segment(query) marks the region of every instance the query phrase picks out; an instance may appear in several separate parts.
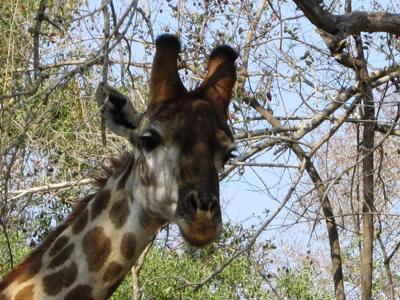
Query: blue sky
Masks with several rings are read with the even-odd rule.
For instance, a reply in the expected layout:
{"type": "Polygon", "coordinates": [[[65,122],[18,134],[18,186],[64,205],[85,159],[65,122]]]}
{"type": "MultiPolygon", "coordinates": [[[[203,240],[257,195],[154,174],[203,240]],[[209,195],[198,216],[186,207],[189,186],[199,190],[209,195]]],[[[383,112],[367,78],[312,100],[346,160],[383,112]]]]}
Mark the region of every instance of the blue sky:
{"type": "MultiPolygon", "coordinates": [[[[271,107],[274,111],[274,115],[281,116],[293,114],[303,116],[311,111],[303,104],[298,93],[299,89],[295,82],[291,87],[290,77],[296,75],[286,60],[285,53],[290,57],[297,57],[298,68],[304,71],[304,76],[316,85],[326,84],[331,89],[324,93],[307,86],[302,87],[305,94],[315,95],[307,100],[309,105],[317,109],[321,109],[331,101],[330,97],[335,95],[338,89],[349,87],[339,85],[346,81],[349,85],[354,83],[353,76],[349,73],[345,75],[349,78],[336,78],[336,63],[331,59],[324,43],[315,31],[315,27],[305,18],[285,22],[290,30],[298,29],[299,38],[297,42],[293,42],[286,34],[282,40],[279,29],[267,33],[270,37],[265,46],[252,53],[253,57],[249,65],[249,72],[271,71],[270,82],[270,90],[273,96],[271,107]],[[315,66],[314,73],[307,66],[306,61],[298,59],[309,50],[313,54],[310,45],[320,48],[325,56],[328,65],[315,66]],[[278,82],[278,77],[274,72],[274,68],[288,77],[287,82],[278,82]],[[259,61],[256,57],[257,51],[266,51],[267,61],[259,61]],[[323,68],[332,68],[324,73],[323,68]],[[284,48],[288,52],[280,51],[280,47],[284,48]],[[325,78],[319,74],[324,74],[325,78]]],[[[248,228],[253,224],[259,224],[260,219],[264,218],[266,210],[274,210],[285,195],[296,174],[296,169],[284,170],[277,168],[246,167],[243,175],[237,175],[221,183],[221,196],[225,207],[224,212],[224,219],[244,224],[248,228]]],[[[151,11],[154,34],[156,36],[163,33],[167,27],[173,34],[179,25],[176,20],[170,16],[171,10],[164,6],[162,12],[149,6],[155,4],[152,2],[140,1],[140,6],[146,11],[151,11]]],[[[256,158],[258,162],[300,164],[294,156],[287,153],[279,157],[273,154],[275,148],[256,158]]],[[[218,30],[227,31],[231,29],[224,26],[224,17],[221,13],[207,33],[205,37],[212,44],[219,38],[214,35],[218,30]]],[[[142,43],[132,43],[132,60],[140,62],[151,61],[152,56],[145,53],[142,43]]],[[[292,17],[298,14],[291,2],[284,2],[280,8],[282,15],[286,18],[292,17]]],[[[247,89],[257,92],[259,87],[263,90],[262,75],[252,77],[247,83],[247,89]]],[[[371,69],[387,64],[383,54],[373,53],[371,69]]],[[[249,124],[250,129],[269,128],[267,122],[260,121],[249,124]]],[[[282,211],[272,226],[278,225],[287,220],[288,211],[282,211]]],[[[231,42],[232,46],[239,49],[243,47],[243,38],[236,37],[231,42]]],[[[124,3],[123,10],[129,1],[121,2],[114,1],[118,15],[122,14],[120,3],[124,3]]],[[[364,9],[362,1],[353,1],[353,9],[364,9]]],[[[99,6],[101,1],[90,1],[91,9],[99,6]]],[[[305,138],[305,142],[311,142],[316,138],[310,135],[305,138]]],[[[100,26],[97,30],[101,33],[101,15],[96,15],[100,26]]],[[[190,42],[183,33],[182,43],[185,45],[190,42]]],[[[137,17],[138,22],[142,22],[138,28],[146,29],[141,18],[137,17]]],[[[330,125],[325,123],[319,130],[319,134],[330,125]]],[[[299,226],[300,231],[311,225],[306,223],[299,226]]],[[[387,6],[390,2],[380,1],[383,7],[387,6]]],[[[302,179],[303,184],[308,181],[307,174],[302,179]]],[[[118,76],[118,70],[114,75],[118,76]]]]}

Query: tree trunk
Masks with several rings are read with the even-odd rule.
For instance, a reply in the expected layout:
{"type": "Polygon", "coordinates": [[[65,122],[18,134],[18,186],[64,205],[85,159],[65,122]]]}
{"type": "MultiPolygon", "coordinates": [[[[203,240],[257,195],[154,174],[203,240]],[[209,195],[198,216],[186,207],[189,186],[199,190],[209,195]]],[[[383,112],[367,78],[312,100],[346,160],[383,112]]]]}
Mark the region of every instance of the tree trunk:
{"type": "Polygon", "coordinates": [[[371,86],[368,80],[369,76],[363,52],[363,47],[361,37],[357,35],[356,42],[358,58],[361,62],[360,67],[356,68],[357,78],[359,81],[363,99],[364,114],[364,118],[367,122],[364,123],[362,142],[362,152],[363,158],[362,162],[363,202],[363,225],[362,227],[363,237],[361,259],[361,300],[369,300],[372,296],[372,284],[373,262],[373,247],[374,219],[373,217],[374,207],[374,129],[375,111],[371,86]]]}
{"type": "MultiPolygon", "coordinates": [[[[341,252],[338,230],[331,203],[325,185],[311,160],[303,150],[297,143],[291,143],[290,147],[296,155],[300,161],[306,158],[306,164],[305,168],[315,187],[318,195],[324,216],[326,219],[326,223],[329,241],[330,245],[332,272],[334,284],[335,300],[345,300],[344,280],[343,276],[341,252]]],[[[256,99],[252,99],[244,96],[243,101],[252,107],[273,126],[277,128],[281,127],[280,122],[267,110],[262,107],[256,99]]]]}

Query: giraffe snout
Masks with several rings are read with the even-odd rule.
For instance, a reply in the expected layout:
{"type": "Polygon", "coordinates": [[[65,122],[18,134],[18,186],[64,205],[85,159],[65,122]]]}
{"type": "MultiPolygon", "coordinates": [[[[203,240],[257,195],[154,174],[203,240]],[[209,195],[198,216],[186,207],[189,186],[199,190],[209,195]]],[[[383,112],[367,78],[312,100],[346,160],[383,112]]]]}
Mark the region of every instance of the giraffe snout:
{"type": "Polygon", "coordinates": [[[205,193],[190,191],[183,200],[181,208],[181,211],[177,210],[177,223],[185,240],[191,245],[199,247],[207,245],[216,239],[221,231],[222,226],[221,211],[218,197],[210,193],[205,193]]]}

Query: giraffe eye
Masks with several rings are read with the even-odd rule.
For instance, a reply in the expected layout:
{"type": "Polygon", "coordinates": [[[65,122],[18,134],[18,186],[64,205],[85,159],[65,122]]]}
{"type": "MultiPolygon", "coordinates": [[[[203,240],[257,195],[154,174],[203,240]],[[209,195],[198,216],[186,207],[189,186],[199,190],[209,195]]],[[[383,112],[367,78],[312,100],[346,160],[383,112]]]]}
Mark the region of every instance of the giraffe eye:
{"type": "Polygon", "coordinates": [[[142,146],[144,150],[144,151],[149,152],[153,151],[161,142],[161,138],[159,134],[154,131],[149,131],[141,136],[140,138],[142,146]]]}

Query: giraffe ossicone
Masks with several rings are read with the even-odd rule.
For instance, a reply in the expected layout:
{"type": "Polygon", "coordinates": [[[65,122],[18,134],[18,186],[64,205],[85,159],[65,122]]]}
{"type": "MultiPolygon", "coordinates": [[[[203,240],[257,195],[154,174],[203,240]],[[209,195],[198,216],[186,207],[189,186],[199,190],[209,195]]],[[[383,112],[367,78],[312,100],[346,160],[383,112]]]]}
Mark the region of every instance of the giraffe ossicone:
{"type": "Polygon", "coordinates": [[[202,84],[193,91],[187,91],[178,75],[177,62],[180,49],[179,39],[171,35],[161,35],[156,42],[156,50],[151,73],[149,93],[149,103],[146,113],[138,114],[129,99],[114,88],[99,85],[96,94],[106,125],[112,131],[130,141],[134,149],[132,153],[125,154],[115,161],[114,171],[101,180],[101,187],[94,193],[83,198],[73,212],[46,240],[0,282],[0,300],[23,299],[105,299],[110,296],[163,224],[173,222],[177,224],[184,239],[192,246],[203,246],[212,242],[218,237],[222,227],[218,173],[225,163],[234,147],[233,136],[227,124],[227,112],[236,78],[235,61],[238,55],[231,47],[224,45],[213,50],[209,58],[207,75],[202,84]]]}

